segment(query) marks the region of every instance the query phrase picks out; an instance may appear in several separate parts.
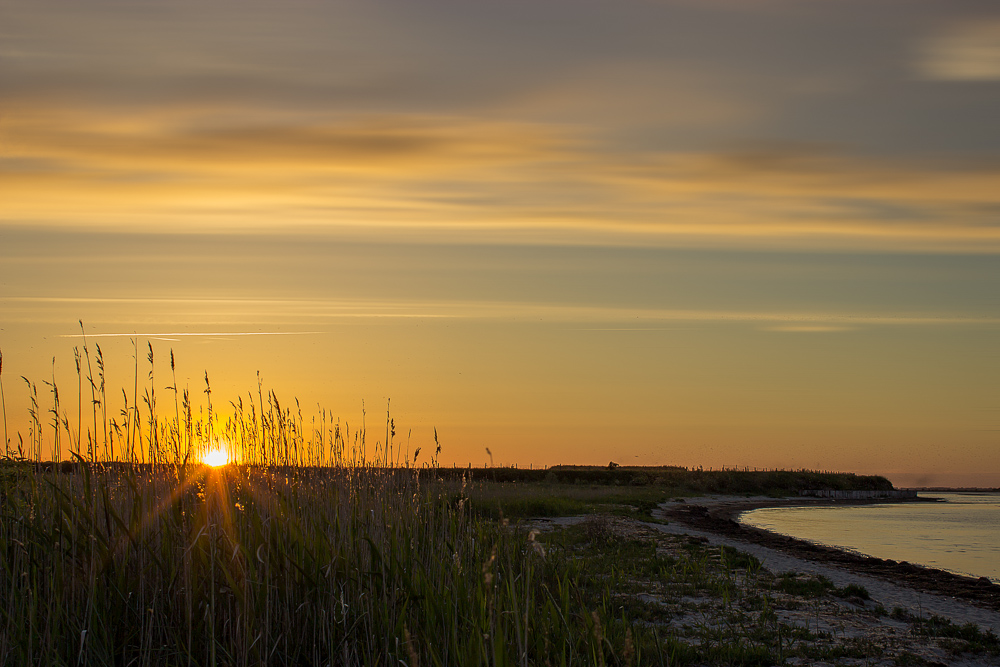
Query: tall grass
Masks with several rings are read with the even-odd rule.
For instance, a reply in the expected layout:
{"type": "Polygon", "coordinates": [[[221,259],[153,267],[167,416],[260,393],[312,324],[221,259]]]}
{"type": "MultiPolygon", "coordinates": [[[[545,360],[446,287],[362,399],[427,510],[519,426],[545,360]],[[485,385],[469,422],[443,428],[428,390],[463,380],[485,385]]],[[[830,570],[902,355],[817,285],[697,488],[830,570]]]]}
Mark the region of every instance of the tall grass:
{"type": "MultiPolygon", "coordinates": [[[[4,664],[205,664],[387,664],[422,656],[425,664],[524,664],[551,661],[577,665],[590,643],[580,618],[535,617],[536,608],[553,598],[546,564],[526,549],[525,539],[496,522],[474,520],[461,503],[448,504],[423,489],[418,471],[393,472],[363,467],[321,471],[228,466],[223,469],[109,466],[98,469],[83,465],[75,475],[7,468],[3,489],[4,513],[0,526],[2,573],[0,651],[4,664]]],[[[571,588],[563,589],[558,608],[576,608],[571,588]]]]}
{"type": "Polygon", "coordinates": [[[231,402],[232,416],[221,418],[206,374],[203,401],[197,408],[188,390],[170,386],[174,401],[167,415],[160,414],[152,371],[142,395],[137,378],[117,417],[109,417],[100,347],[93,363],[87,341],[75,356],[79,382],[76,430],[60,411],[57,386],[52,381],[52,438],[67,445],[73,461],[42,466],[43,415],[36,386],[25,378],[31,401],[28,446],[8,455],[0,469],[0,665],[541,665],[616,664],[637,659],[632,628],[608,615],[605,597],[584,591],[570,561],[542,554],[526,535],[501,522],[471,512],[465,482],[437,482],[435,467],[396,467],[395,422],[386,414],[386,438],[368,451],[364,426],[354,431],[322,414],[306,423],[297,402],[294,409],[262,390],[231,402]],[[204,451],[223,442],[239,463],[215,469],[198,464],[204,451]],[[82,410],[84,386],[89,385],[90,415],[82,410]]]}
{"type": "Polygon", "coordinates": [[[4,454],[6,458],[10,458],[10,441],[8,431],[6,404],[3,388],[3,361],[2,350],[0,350],[0,408],[2,408],[2,415],[4,427],[4,454]]]}

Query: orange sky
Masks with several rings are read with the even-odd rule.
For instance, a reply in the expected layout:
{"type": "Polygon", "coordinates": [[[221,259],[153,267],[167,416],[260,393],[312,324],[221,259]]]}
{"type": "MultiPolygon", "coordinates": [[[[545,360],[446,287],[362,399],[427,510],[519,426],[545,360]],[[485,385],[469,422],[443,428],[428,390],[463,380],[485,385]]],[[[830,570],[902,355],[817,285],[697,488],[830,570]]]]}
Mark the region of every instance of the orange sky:
{"type": "Polygon", "coordinates": [[[113,376],[124,385],[132,381],[131,335],[152,342],[160,361],[174,349],[182,375],[193,387],[208,370],[216,396],[228,400],[256,388],[256,371],[279,393],[358,423],[363,400],[370,416],[391,399],[396,422],[425,448],[437,426],[446,462],[507,464],[618,463],[817,468],[887,473],[902,483],[1000,485],[1000,167],[1000,11],[981,2],[729,2],[549,0],[527,3],[400,2],[89,2],[0,0],[0,345],[9,430],[25,429],[24,375],[40,385],[55,369],[64,396],[76,394],[72,357],[81,318],[105,350],[113,376]]]}

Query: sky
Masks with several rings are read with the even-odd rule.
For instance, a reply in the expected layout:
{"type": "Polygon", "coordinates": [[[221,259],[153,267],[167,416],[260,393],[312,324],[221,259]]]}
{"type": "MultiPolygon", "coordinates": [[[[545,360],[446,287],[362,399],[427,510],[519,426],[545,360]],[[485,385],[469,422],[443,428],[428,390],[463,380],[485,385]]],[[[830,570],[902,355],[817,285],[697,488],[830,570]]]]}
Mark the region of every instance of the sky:
{"type": "Polygon", "coordinates": [[[54,377],[67,406],[77,398],[74,353],[82,320],[90,345],[102,345],[111,382],[127,387],[151,343],[157,377],[166,379],[173,350],[180,384],[200,390],[207,371],[215,399],[234,400],[264,384],[312,412],[320,406],[350,424],[392,416],[414,446],[428,446],[437,427],[444,464],[599,464],[806,468],[885,474],[898,484],[1000,485],[1000,34],[1000,10],[994,1],[850,0],[370,0],[366,1],[0,0],[0,346],[6,420],[12,441],[27,425],[26,377],[44,390],[54,377]]]}

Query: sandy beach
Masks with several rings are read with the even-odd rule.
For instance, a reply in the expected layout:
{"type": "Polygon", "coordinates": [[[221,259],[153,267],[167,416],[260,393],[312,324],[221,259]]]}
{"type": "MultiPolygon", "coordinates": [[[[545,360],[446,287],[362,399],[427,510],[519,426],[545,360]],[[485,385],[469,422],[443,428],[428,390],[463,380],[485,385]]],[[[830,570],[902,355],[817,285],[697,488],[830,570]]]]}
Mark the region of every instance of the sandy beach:
{"type": "MultiPolygon", "coordinates": [[[[664,518],[671,522],[672,530],[677,530],[680,523],[685,530],[703,534],[720,543],[729,543],[751,553],[758,551],[775,563],[791,558],[826,568],[889,583],[896,586],[945,600],[960,601],[972,607],[990,611],[996,616],[1000,611],[1000,587],[984,578],[977,579],[905,562],[869,557],[834,548],[823,546],[743,525],[736,520],[742,512],[765,507],[800,506],[822,506],[871,503],[868,501],[851,501],[804,498],[779,499],[715,496],[665,504],[661,509],[664,518]]],[[[1000,629],[994,620],[993,630],[1000,629]]]]}
{"type": "MultiPolygon", "coordinates": [[[[1000,586],[906,563],[864,557],[743,526],[735,521],[741,512],[761,507],[831,504],[830,500],[757,498],[716,496],[664,503],[656,513],[658,523],[617,517],[578,517],[544,520],[539,525],[555,528],[590,522],[604,522],[619,540],[645,540],[657,544],[657,552],[681,557],[697,544],[722,558],[720,550],[734,549],[758,560],[770,588],[769,599],[778,622],[803,634],[800,643],[791,642],[785,664],[798,665],[996,665],[998,658],[992,644],[1000,630],[1000,586]],[[817,594],[794,592],[780,582],[794,581],[804,589],[820,581],[830,592],[817,594]],[[987,638],[978,644],[956,638],[959,630],[987,638]],[[862,595],[843,595],[844,591],[863,591],[862,595]]],[[[696,646],[731,627],[734,617],[753,624],[760,615],[759,599],[752,590],[761,583],[749,579],[742,584],[747,590],[736,599],[718,600],[709,595],[678,595],[650,580],[641,593],[621,593],[622,600],[631,597],[665,612],[663,628],[696,646]]]]}
{"type": "Polygon", "coordinates": [[[662,511],[672,521],[666,525],[652,524],[657,530],[700,536],[715,544],[724,544],[754,555],[772,572],[794,571],[822,574],[839,586],[861,584],[872,594],[872,599],[886,608],[901,607],[915,614],[938,614],[959,623],[973,622],[994,632],[1000,632],[1000,587],[983,579],[975,579],[908,563],[868,557],[795,539],[739,524],[736,519],[741,513],[762,507],[830,505],[846,502],[821,499],[788,499],[744,498],[720,496],[667,504],[662,511]]]}

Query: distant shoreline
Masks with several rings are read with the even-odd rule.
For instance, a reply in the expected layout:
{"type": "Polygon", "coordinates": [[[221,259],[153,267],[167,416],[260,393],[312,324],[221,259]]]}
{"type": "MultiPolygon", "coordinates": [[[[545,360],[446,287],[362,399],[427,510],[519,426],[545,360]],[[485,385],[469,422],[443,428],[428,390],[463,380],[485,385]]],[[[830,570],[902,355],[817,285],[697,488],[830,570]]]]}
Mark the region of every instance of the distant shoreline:
{"type": "Polygon", "coordinates": [[[914,491],[928,493],[1000,493],[1000,487],[900,487],[900,490],[914,491]]]}
{"type": "Polygon", "coordinates": [[[986,579],[964,576],[925,566],[862,555],[845,550],[814,543],[739,523],[738,519],[741,514],[756,509],[776,507],[811,507],[865,505],[890,503],[937,502],[929,498],[902,499],[842,500],[794,497],[785,499],[751,498],[693,499],[689,502],[671,504],[662,510],[665,518],[693,528],[776,549],[797,557],[829,565],[839,566],[854,572],[877,577],[921,591],[958,598],[994,611],[1000,611],[1000,586],[986,579]]]}

